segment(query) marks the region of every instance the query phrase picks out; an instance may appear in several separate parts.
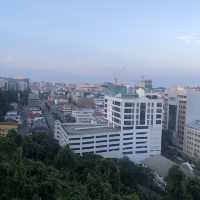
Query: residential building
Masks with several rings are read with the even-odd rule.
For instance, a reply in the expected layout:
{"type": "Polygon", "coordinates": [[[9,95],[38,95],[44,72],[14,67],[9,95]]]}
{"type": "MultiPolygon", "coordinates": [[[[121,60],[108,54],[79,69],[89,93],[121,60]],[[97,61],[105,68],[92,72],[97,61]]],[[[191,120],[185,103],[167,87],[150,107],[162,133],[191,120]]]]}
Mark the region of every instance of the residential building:
{"type": "Polygon", "coordinates": [[[72,115],[72,105],[70,104],[65,104],[63,105],[62,106],[62,111],[65,117],[67,115],[72,115]]]}
{"type": "Polygon", "coordinates": [[[18,126],[18,124],[14,122],[0,122],[0,136],[6,136],[8,134],[9,130],[13,130],[11,129],[17,130],[18,126]]]}
{"type": "Polygon", "coordinates": [[[36,107],[40,108],[41,106],[41,101],[39,97],[39,94],[37,93],[30,93],[28,99],[28,105],[29,107],[33,107],[38,108],[36,107]]]}
{"type": "Polygon", "coordinates": [[[185,154],[192,158],[196,160],[200,160],[200,120],[196,120],[191,123],[186,125],[185,129],[184,138],[184,143],[183,150],[185,154]]]}
{"type": "Polygon", "coordinates": [[[20,91],[24,91],[29,90],[30,86],[29,83],[29,79],[25,78],[17,78],[15,79],[17,83],[17,89],[20,91]]]}
{"type": "Polygon", "coordinates": [[[15,78],[17,79],[13,78],[1,77],[0,80],[0,89],[7,90],[23,91],[28,90],[29,88],[29,79],[25,78],[15,78]]]}
{"type": "Polygon", "coordinates": [[[96,111],[101,112],[105,111],[104,110],[104,96],[102,95],[100,96],[99,96],[95,98],[94,97],[95,107],[96,111]]]}
{"type": "Polygon", "coordinates": [[[8,89],[8,80],[4,79],[5,78],[0,78],[0,90],[4,90],[7,91],[8,89]]]}
{"type": "Polygon", "coordinates": [[[193,88],[172,87],[167,90],[165,98],[165,107],[164,105],[165,110],[164,114],[165,114],[164,120],[165,126],[163,126],[173,133],[173,140],[174,144],[182,150],[183,149],[184,135],[184,131],[186,124],[189,124],[196,120],[200,119],[200,109],[196,109],[200,107],[200,91],[194,88],[193,88]]]}
{"type": "Polygon", "coordinates": [[[5,121],[12,122],[16,122],[20,124],[21,122],[21,118],[17,111],[13,110],[14,111],[8,111],[5,116],[5,118],[4,116],[5,121]]]}

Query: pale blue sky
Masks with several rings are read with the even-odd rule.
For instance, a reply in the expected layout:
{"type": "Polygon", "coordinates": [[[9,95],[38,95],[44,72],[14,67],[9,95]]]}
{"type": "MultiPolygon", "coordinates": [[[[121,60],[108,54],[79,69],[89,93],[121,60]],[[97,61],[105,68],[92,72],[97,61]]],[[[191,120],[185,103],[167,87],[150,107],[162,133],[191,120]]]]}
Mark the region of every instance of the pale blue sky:
{"type": "Polygon", "coordinates": [[[45,80],[73,82],[96,82],[113,80],[113,77],[118,77],[120,81],[132,83],[143,75],[149,78],[154,79],[157,84],[165,85],[176,84],[196,84],[200,83],[200,38],[200,0],[184,0],[71,0],[0,0],[0,76],[27,76],[34,80],[45,80]]]}

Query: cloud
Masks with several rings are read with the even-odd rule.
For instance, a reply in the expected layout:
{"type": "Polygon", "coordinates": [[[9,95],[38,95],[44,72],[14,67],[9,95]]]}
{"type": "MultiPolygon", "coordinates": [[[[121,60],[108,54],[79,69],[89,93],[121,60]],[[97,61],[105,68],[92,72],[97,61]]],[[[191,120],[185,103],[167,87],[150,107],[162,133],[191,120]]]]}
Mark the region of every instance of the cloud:
{"type": "Polygon", "coordinates": [[[184,43],[188,45],[193,44],[200,44],[200,34],[193,33],[191,34],[185,34],[177,36],[176,39],[183,41],[184,43]]]}

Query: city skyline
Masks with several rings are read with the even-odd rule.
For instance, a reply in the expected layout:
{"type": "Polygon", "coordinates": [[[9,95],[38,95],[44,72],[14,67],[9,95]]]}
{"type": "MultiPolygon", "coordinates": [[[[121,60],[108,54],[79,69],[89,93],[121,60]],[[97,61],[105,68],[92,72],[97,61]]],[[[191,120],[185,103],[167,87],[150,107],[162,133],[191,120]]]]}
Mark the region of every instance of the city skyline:
{"type": "Polygon", "coordinates": [[[146,78],[155,80],[155,85],[192,84],[198,85],[199,81],[198,74],[200,70],[199,66],[200,62],[198,54],[200,47],[200,29],[198,25],[200,17],[199,10],[200,2],[196,1],[173,1],[161,2],[157,0],[151,1],[116,1],[112,0],[108,1],[78,1],[74,2],[61,0],[56,2],[50,1],[33,1],[29,2],[22,0],[20,1],[10,1],[2,2],[0,17],[0,60],[1,76],[7,76],[11,77],[20,76],[29,77],[33,80],[76,82],[97,82],[112,81],[114,77],[118,78],[120,82],[133,83],[142,76],[146,78]]]}

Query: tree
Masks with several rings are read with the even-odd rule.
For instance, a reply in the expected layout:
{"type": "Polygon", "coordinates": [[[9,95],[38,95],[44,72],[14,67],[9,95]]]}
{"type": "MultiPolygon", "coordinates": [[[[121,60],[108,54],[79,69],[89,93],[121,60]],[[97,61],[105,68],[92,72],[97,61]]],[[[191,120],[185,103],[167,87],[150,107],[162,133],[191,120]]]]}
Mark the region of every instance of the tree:
{"type": "MultiPolygon", "coordinates": [[[[22,137],[12,130],[6,137],[0,137],[0,199],[5,200],[28,200],[26,199],[35,200],[158,200],[160,196],[165,196],[156,189],[152,172],[148,169],[134,163],[127,159],[109,159],[96,155],[90,154],[82,156],[78,156],[71,151],[68,146],[64,147],[60,147],[53,137],[45,133],[38,133],[30,136],[22,137]]],[[[169,175],[167,182],[167,200],[178,200],[182,198],[182,200],[195,200],[199,199],[199,181],[192,179],[187,180],[178,169],[171,169],[169,175]],[[182,187],[186,182],[186,189],[182,187]]]]}
{"type": "Polygon", "coordinates": [[[124,198],[124,200],[140,200],[139,195],[138,197],[137,193],[132,193],[134,194],[129,195],[124,198]]]}
{"type": "Polygon", "coordinates": [[[23,153],[25,157],[36,160],[42,161],[47,163],[52,162],[53,162],[54,158],[58,152],[60,148],[58,142],[51,136],[50,136],[46,133],[34,133],[33,135],[26,137],[25,138],[23,144],[23,153]]]}
{"type": "Polygon", "coordinates": [[[76,158],[75,154],[72,153],[68,146],[64,146],[66,147],[60,149],[60,150],[57,154],[55,158],[55,166],[59,169],[71,169],[75,166],[77,161],[76,162],[76,158]]]}
{"type": "Polygon", "coordinates": [[[169,171],[168,177],[166,178],[167,184],[166,188],[167,194],[168,199],[173,200],[182,200],[184,199],[185,191],[184,185],[185,183],[185,176],[178,166],[174,165],[169,171]]]}
{"type": "Polygon", "coordinates": [[[186,188],[186,195],[188,199],[191,198],[193,200],[199,200],[200,198],[200,180],[196,178],[192,179],[191,178],[187,181],[186,188]]]}

